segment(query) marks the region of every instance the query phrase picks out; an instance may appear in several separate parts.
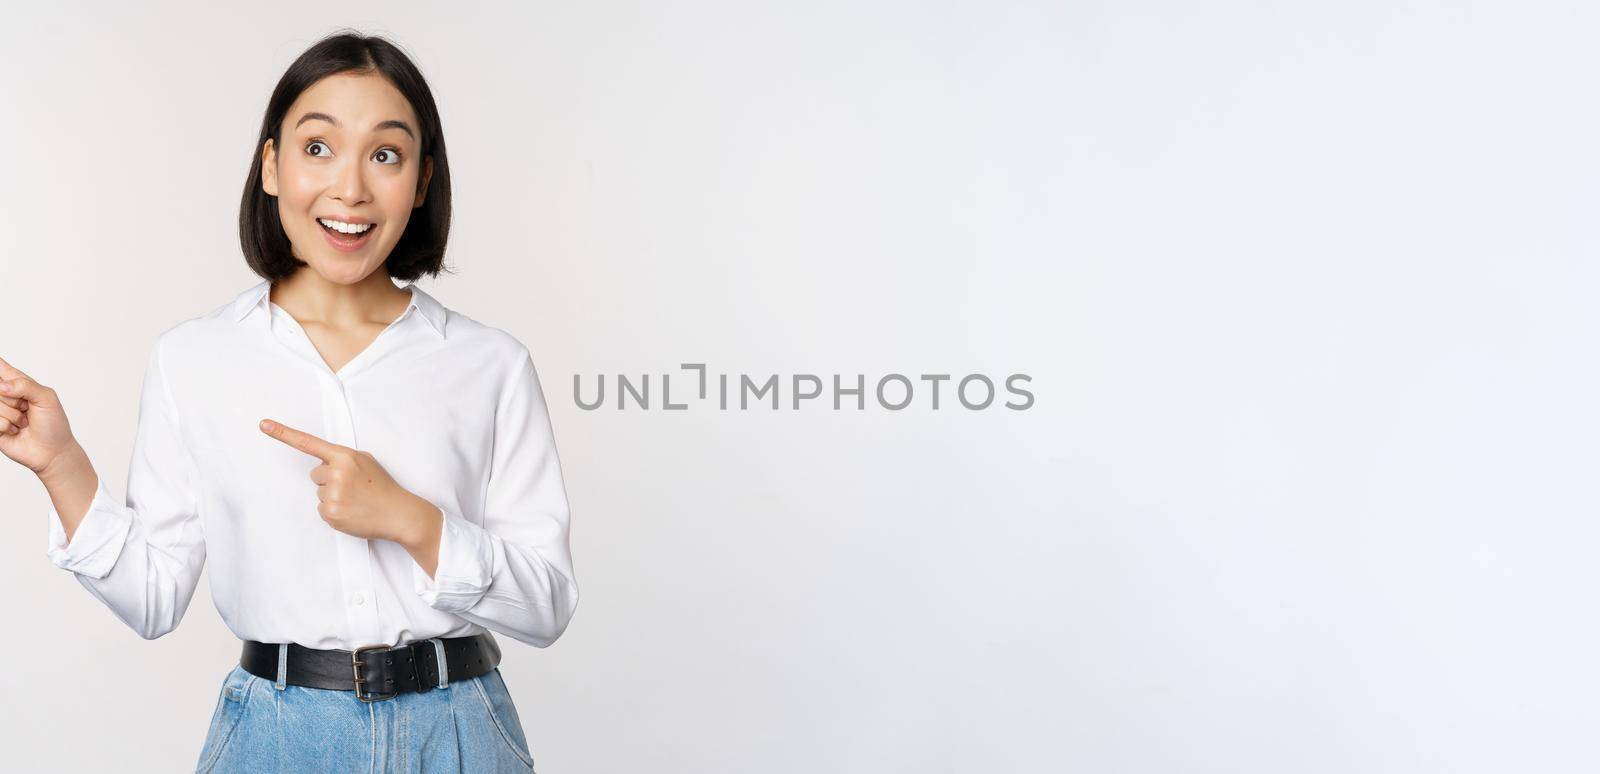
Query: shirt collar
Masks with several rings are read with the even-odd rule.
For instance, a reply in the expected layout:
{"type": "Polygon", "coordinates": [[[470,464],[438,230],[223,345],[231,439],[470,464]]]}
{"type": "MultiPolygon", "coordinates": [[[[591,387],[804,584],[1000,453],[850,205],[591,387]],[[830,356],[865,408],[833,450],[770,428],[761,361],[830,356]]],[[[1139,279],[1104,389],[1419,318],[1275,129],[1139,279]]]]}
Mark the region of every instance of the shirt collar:
{"type": "MultiPolygon", "coordinates": [[[[441,303],[413,282],[402,288],[412,292],[413,298],[406,311],[415,308],[418,313],[441,339],[445,337],[447,310],[441,303]]],[[[268,280],[262,280],[258,284],[243,292],[237,297],[231,310],[232,319],[236,322],[241,322],[254,311],[260,310],[268,314],[269,294],[272,283],[268,280]]]]}

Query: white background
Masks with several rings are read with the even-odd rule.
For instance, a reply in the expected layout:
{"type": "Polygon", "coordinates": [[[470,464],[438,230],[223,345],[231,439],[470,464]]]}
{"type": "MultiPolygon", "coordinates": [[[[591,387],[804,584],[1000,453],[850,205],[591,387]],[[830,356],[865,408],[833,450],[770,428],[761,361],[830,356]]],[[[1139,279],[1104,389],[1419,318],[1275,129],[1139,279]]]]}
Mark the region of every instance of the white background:
{"type": "MultiPolygon", "coordinates": [[[[0,20],[0,355],[60,391],[80,440],[117,493],[125,486],[142,368],[156,334],[254,284],[236,242],[238,201],[267,95],[296,54],[338,25],[394,36],[428,76],[442,112],[456,188],[449,275],[422,285],[452,308],[513,333],[530,346],[549,398],[573,510],[573,549],[583,600],[565,637],[544,651],[506,639],[504,668],[541,772],[1567,772],[1600,767],[1595,544],[1597,245],[1598,17],[1585,3],[662,3],[127,5],[8,3],[0,20]],[[797,411],[580,411],[572,399],[573,375],[658,374],[703,361],[714,374],[1032,374],[1034,408],[832,411],[826,399],[797,411]]],[[[177,632],[144,642],[45,557],[47,495],[29,471],[0,460],[6,631],[0,633],[0,739],[11,771],[170,771],[192,768],[236,645],[201,588],[177,632]]]]}

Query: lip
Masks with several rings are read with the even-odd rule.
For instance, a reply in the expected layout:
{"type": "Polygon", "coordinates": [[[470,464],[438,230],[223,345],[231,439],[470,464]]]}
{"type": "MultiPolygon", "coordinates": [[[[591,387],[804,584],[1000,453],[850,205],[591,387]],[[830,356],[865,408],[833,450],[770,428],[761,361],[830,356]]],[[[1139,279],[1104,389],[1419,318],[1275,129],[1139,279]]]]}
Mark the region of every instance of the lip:
{"type": "MultiPolygon", "coordinates": [[[[335,238],[330,230],[318,223],[315,228],[322,233],[325,240],[332,248],[341,252],[352,253],[363,249],[371,240],[373,234],[382,226],[374,225],[364,233],[360,239],[353,242],[345,242],[335,238]]],[[[352,223],[362,223],[371,221],[341,221],[352,223]]],[[[327,218],[334,221],[334,218],[327,218]]]]}

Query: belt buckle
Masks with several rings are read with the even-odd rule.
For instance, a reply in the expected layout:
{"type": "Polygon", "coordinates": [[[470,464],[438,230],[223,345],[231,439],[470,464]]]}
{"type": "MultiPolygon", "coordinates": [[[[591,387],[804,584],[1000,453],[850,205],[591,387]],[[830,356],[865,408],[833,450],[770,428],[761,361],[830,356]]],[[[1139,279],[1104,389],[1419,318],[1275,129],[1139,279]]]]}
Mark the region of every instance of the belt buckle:
{"type": "Polygon", "coordinates": [[[363,673],[364,664],[361,659],[362,654],[369,652],[392,650],[387,644],[378,644],[359,647],[352,652],[352,671],[355,688],[355,695],[360,701],[368,703],[394,698],[399,692],[392,692],[380,694],[370,693],[363,695],[363,686],[368,682],[363,673]]]}

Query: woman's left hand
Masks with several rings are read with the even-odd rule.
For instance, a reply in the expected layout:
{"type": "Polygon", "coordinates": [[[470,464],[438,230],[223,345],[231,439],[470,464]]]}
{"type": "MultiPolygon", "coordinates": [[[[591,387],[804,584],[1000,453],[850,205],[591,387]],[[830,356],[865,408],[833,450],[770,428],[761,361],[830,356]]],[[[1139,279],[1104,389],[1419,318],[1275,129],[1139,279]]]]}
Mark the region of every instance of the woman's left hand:
{"type": "Polygon", "coordinates": [[[326,441],[314,435],[264,419],[259,428],[266,434],[292,447],[322,460],[323,464],[310,469],[310,479],[318,485],[319,514],[335,530],[361,538],[390,540],[409,547],[421,540],[438,510],[435,506],[402,487],[392,478],[370,453],[326,441]]]}

